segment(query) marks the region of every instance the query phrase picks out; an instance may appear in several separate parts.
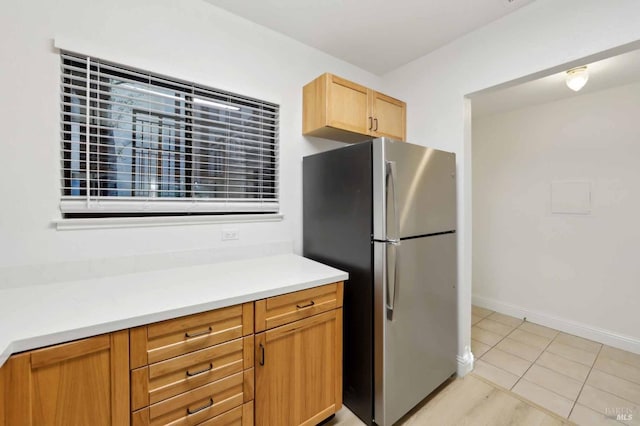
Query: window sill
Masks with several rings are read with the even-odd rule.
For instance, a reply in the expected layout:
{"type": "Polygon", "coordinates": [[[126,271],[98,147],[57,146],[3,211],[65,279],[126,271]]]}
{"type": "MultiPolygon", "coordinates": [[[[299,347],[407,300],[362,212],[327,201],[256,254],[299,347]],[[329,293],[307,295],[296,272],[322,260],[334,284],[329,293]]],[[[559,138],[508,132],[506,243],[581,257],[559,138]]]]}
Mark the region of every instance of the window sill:
{"type": "Polygon", "coordinates": [[[228,215],[188,216],[150,217],[134,217],[100,218],[64,219],[54,220],[53,224],[58,231],[98,229],[126,228],[156,227],[213,224],[240,223],[271,222],[283,221],[284,214],[250,214],[228,215]]]}

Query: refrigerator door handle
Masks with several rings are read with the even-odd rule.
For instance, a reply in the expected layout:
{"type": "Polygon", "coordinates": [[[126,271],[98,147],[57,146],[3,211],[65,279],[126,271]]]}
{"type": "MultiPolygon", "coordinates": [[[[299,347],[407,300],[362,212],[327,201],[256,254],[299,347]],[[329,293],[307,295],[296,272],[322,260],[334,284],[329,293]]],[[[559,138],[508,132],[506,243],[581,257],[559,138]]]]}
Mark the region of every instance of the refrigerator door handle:
{"type": "Polygon", "coordinates": [[[387,230],[387,241],[398,242],[400,241],[399,221],[396,185],[396,161],[385,161],[386,165],[386,178],[387,182],[386,189],[386,203],[388,207],[390,200],[392,203],[392,209],[394,217],[393,223],[394,225],[393,234],[387,230]],[[390,188],[392,193],[391,201],[389,195],[390,188]]]}
{"type": "Polygon", "coordinates": [[[399,251],[400,241],[391,241],[387,243],[387,262],[386,297],[387,319],[392,322],[395,306],[396,296],[398,292],[399,274],[399,251]],[[390,272],[391,268],[388,266],[392,263],[393,265],[393,273],[390,272]],[[391,253],[393,253],[393,262],[390,263],[391,253]]]}

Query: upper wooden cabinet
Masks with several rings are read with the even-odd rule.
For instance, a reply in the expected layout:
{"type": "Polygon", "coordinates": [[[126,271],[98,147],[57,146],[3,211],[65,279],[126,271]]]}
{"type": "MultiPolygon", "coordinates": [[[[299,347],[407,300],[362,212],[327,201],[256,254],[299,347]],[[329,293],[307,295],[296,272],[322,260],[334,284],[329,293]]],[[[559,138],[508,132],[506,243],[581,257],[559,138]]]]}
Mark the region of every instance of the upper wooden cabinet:
{"type": "Polygon", "coordinates": [[[0,402],[0,426],[78,426],[89,425],[120,426],[129,424],[129,332],[125,331],[93,337],[12,356],[0,370],[0,387],[4,396],[0,402]]]}
{"type": "Polygon", "coordinates": [[[359,142],[375,137],[384,136],[404,141],[406,136],[406,103],[329,73],[325,73],[303,87],[303,134],[337,140],[345,142],[359,142]]]}
{"type": "Polygon", "coordinates": [[[406,137],[406,103],[378,92],[370,90],[371,111],[370,113],[373,118],[372,130],[371,135],[378,137],[389,137],[398,140],[404,141],[406,137]]]}

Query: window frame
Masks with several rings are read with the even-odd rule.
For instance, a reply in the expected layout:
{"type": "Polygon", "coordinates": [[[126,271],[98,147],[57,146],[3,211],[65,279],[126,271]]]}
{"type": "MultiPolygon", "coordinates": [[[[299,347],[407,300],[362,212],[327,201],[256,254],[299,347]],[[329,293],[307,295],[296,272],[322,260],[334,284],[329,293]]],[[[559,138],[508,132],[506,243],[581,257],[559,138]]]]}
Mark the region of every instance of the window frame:
{"type": "MultiPolygon", "coordinates": [[[[280,205],[279,104],[257,99],[183,80],[174,78],[105,60],[61,50],[59,56],[61,61],[60,104],[61,134],[60,138],[61,158],[61,188],[60,209],[64,219],[91,218],[111,218],[116,219],[148,217],[173,217],[191,215],[218,215],[222,216],[263,215],[272,214],[279,215],[280,205]],[[199,197],[195,196],[194,185],[184,187],[190,191],[190,196],[178,197],[166,197],[135,196],[134,188],[138,181],[132,180],[130,190],[133,195],[129,197],[96,195],[91,185],[94,162],[100,165],[100,160],[93,160],[92,139],[101,140],[102,117],[92,115],[92,104],[102,104],[99,93],[102,85],[100,71],[93,81],[94,66],[99,69],[101,65],[121,69],[126,73],[149,76],[149,87],[152,88],[151,81],[167,81],[183,87],[191,87],[191,101],[186,91],[180,92],[184,96],[182,112],[176,115],[185,118],[191,113],[191,121],[184,120],[184,135],[179,144],[181,148],[189,146],[193,149],[195,140],[190,133],[198,119],[193,117],[198,110],[192,96],[202,97],[206,100],[210,94],[226,96],[226,104],[239,103],[238,112],[244,107],[256,110],[255,105],[263,105],[266,115],[271,114],[270,120],[272,124],[264,127],[272,129],[266,131],[272,134],[269,138],[256,140],[260,151],[270,150],[269,161],[253,161],[261,166],[253,166],[260,170],[259,186],[260,190],[258,197],[227,198],[199,197]],[[67,126],[71,123],[69,116],[72,112],[64,100],[70,98],[64,88],[66,59],[86,62],[87,75],[86,82],[87,92],[84,115],[86,124],[78,123],[80,137],[75,141],[66,138],[66,134],[72,130],[67,126]],[[89,170],[88,180],[85,176],[85,193],[80,195],[71,193],[73,187],[71,174],[66,172],[71,170],[71,158],[64,155],[65,151],[74,152],[70,145],[74,142],[85,145],[84,160],[87,164],[83,170],[89,170]],[[272,167],[271,180],[264,177],[267,163],[272,167]],[[272,192],[262,192],[265,182],[272,185],[272,192]],[[89,115],[85,112],[89,103],[89,115]],[[87,126],[89,139],[87,143],[87,126]],[[90,156],[87,160],[87,150],[90,156]]],[[[193,157],[210,159],[209,154],[194,156],[188,161],[185,151],[185,164],[189,163],[190,172],[184,175],[185,180],[193,179],[197,172],[195,166],[198,160],[193,157]]],[[[224,143],[227,153],[225,159],[228,163],[231,150],[229,146],[240,146],[230,135],[224,143]]],[[[228,176],[234,172],[226,171],[226,186],[230,187],[228,176]]],[[[261,119],[265,117],[256,114],[249,117],[261,119]]],[[[229,125],[231,127],[231,113],[227,113],[229,125]]],[[[249,188],[248,183],[243,187],[240,183],[239,188],[249,188]]],[[[214,144],[205,140],[198,143],[214,144]]],[[[216,98],[210,97],[214,104],[216,98]]],[[[82,148],[77,152],[82,155],[82,148]]],[[[122,182],[118,177],[115,182],[122,182]]],[[[83,105],[78,104],[81,111],[83,105]]],[[[99,186],[98,191],[104,190],[99,186]]],[[[249,120],[253,124],[256,120],[249,120]]]]}

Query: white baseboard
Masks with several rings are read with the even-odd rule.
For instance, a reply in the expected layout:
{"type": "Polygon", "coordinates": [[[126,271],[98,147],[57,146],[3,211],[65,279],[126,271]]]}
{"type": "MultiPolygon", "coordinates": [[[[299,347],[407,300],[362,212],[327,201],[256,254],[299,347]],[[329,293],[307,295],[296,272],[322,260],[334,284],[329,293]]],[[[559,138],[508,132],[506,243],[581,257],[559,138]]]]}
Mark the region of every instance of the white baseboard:
{"type": "Polygon", "coordinates": [[[607,330],[559,317],[547,313],[531,310],[523,307],[476,295],[472,295],[472,302],[474,305],[507,315],[519,318],[526,318],[528,321],[559,330],[563,332],[578,336],[617,348],[635,353],[640,354],[640,339],[620,334],[607,330]]]}
{"type": "Polygon", "coordinates": [[[469,346],[465,346],[464,354],[460,355],[457,355],[457,374],[459,377],[463,377],[474,369],[474,356],[469,346]]]}

